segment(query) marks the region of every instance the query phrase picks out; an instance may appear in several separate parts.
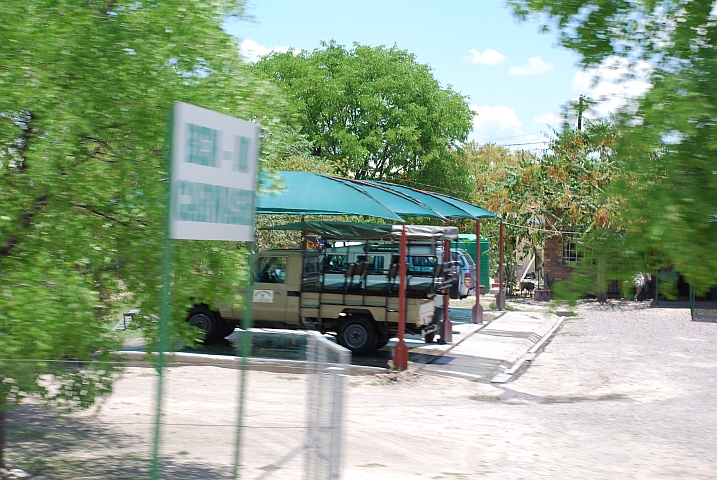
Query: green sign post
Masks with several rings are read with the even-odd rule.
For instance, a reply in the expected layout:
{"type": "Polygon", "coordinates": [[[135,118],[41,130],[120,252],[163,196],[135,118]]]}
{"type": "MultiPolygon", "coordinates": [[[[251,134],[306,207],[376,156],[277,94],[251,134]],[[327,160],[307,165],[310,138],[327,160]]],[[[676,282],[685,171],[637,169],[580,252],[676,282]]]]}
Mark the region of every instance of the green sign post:
{"type": "MultiPolygon", "coordinates": [[[[163,252],[163,287],[161,297],[157,365],[158,379],[157,386],[155,427],[150,478],[156,480],[160,478],[159,446],[161,439],[161,426],[165,353],[169,345],[170,291],[171,239],[240,241],[247,242],[251,252],[255,236],[255,195],[258,167],[259,126],[253,123],[184,103],[174,103],[170,122],[171,144],[168,162],[171,166],[169,189],[168,229],[163,252]]],[[[252,325],[250,294],[245,296],[246,314],[242,323],[241,356],[236,447],[234,457],[234,478],[237,478],[240,461],[241,422],[246,381],[247,359],[251,345],[248,330],[252,325]]],[[[252,291],[253,275],[249,274],[247,293],[252,291]]]]}

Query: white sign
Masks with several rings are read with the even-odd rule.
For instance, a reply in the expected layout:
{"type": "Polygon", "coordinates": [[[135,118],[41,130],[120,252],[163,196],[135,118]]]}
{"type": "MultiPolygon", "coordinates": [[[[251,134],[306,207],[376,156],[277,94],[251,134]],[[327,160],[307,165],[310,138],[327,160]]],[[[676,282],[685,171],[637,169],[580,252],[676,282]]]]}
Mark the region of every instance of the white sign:
{"type": "Polygon", "coordinates": [[[185,103],[175,103],[173,114],[172,164],[170,214],[170,238],[179,239],[209,240],[254,241],[255,194],[257,174],[259,125],[185,103]]]}
{"type": "Polygon", "coordinates": [[[274,290],[253,290],[253,303],[274,303],[274,290]]]}

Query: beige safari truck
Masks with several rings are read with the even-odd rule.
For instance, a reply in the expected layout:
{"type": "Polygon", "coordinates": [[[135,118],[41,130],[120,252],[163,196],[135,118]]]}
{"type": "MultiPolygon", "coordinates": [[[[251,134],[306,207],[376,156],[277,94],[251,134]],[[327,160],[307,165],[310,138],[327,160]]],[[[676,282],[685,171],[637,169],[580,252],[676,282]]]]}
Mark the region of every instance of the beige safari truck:
{"type": "MultiPolygon", "coordinates": [[[[287,249],[262,251],[255,256],[254,279],[252,301],[254,326],[264,328],[297,329],[315,330],[335,335],[338,343],[356,354],[368,353],[384,346],[398,332],[399,312],[399,243],[401,226],[332,222],[302,222],[272,228],[301,230],[321,238],[316,249],[287,249]]],[[[434,314],[434,296],[448,291],[457,280],[453,266],[442,262],[443,240],[457,238],[457,227],[406,226],[407,236],[406,311],[405,332],[423,336],[430,342],[439,327],[434,314]]],[[[230,335],[242,319],[245,311],[220,305],[215,308],[196,304],[186,319],[190,324],[205,330],[207,339],[230,335]]]]}

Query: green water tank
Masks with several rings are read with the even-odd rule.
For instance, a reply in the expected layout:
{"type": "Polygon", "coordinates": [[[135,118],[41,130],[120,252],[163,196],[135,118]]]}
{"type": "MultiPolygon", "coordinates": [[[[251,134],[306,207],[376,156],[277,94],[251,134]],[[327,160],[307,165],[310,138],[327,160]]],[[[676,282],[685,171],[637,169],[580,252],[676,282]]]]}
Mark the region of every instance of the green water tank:
{"type": "MultiPolygon", "coordinates": [[[[480,244],[481,257],[480,260],[480,284],[486,287],[486,291],[490,289],[489,259],[488,250],[490,246],[490,241],[486,239],[481,239],[480,244]]],[[[459,234],[458,247],[467,250],[476,263],[478,262],[478,258],[476,254],[476,234],[459,234]]]]}

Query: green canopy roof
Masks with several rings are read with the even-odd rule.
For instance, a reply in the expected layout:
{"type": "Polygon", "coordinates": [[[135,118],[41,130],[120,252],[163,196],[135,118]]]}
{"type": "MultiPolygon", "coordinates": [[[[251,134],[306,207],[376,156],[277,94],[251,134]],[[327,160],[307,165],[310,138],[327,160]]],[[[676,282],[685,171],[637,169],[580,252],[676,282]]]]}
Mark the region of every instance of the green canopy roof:
{"type": "Polygon", "coordinates": [[[436,193],[431,193],[431,195],[462,209],[472,214],[476,218],[497,218],[497,215],[489,211],[459,199],[445,195],[436,193]]]}
{"type": "Polygon", "coordinates": [[[370,181],[369,184],[379,185],[401,194],[409,196],[413,198],[432,209],[441,213],[446,218],[464,218],[475,219],[473,215],[463,209],[430,194],[431,193],[425,192],[401,185],[384,182],[370,181]]]}
{"type": "Polygon", "coordinates": [[[336,215],[358,215],[369,216],[397,222],[405,222],[404,217],[425,217],[445,220],[449,218],[495,218],[494,214],[467,202],[447,196],[384,182],[354,180],[327,175],[303,172],[288,172],[284,171],[273,174],[262,174],[261,179],[264,192],[256,197],[256,214],[336,215]]]}
{"type": "MultiPolygon", "coordinates": [[[[296,230],[320,236],[325,239],[338,240],[396,240],[400,238],[402,226],[400,225],[347,222],[318,221],[316,222],[299,222],[263,228],[267,230],[296,230]]],[[[417,225],[405,225],[408,240],[419,241],[433,241],[454,240],[458,239],[458,227],[449,227],[417,225]]]]}
{"type": "Polygon", "coordinates": [[[369,182],[344,179],[340,179],[342,182],[349,183],[364,191],[402,217],[424,217],[446,219],[443,214],[433,209],[416,198],[397,191],[392,190],[382,185],[376,185],[369,182]]]}
{"type": "Polygon", "coordinates": [[[401,216],[361,189],[353,185],[328,176],[304,172],[277,172],[276,177],[262,174],[261,179],[265,192],[257,196],[256,207],[256,214],[336,215],[365,215],[399,222],[403,222],[401,216]]]}

